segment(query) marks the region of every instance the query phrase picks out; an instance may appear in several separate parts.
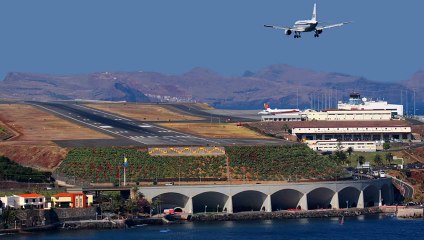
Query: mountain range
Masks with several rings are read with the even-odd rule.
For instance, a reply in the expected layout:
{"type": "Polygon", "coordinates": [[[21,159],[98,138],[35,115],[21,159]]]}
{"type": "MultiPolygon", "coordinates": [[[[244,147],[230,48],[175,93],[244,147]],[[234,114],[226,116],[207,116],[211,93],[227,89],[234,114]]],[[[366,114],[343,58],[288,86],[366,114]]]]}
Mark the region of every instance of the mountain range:
{"type": "MultiPolygon", "coordinates": [[[[205,102],[215,107],[222,108],[253,109],[260,108],[264,103],[268,103],[273,107],[335,107],[337,100],[346,100],[350,92],[355,91],[366,97],[376,99],[385,99],[392,103],[406,103],[406,99],[412,108],[413,92],[418,93],[424,91],[424,71],[418,71],[411,78],[394,82],[379,82],[356,76],[339,73],[314,71],[281,64],[266,67],[255,72],[247,71],[241,76],[230,77],[221,75],[209,69],[199,67],[180,75],[169,75],[156,72],[106,72],[76,75],[57,75],[14,72],[8,73],[0,84],[0,99],[48,100],[64,100],[83,99],[140,102],[205,102]]],[[[416,105],[424,105],[424,95],[416,94],[416,105]]]]}

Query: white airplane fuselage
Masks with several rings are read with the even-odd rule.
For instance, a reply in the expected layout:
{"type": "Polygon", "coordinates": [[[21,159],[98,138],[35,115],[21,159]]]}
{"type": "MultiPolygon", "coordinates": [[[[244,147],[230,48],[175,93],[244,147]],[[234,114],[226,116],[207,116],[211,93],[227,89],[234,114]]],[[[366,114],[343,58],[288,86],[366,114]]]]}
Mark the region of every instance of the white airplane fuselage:
{"type": "Polygon", "coordinates": [[[318,22],[313,20],[298,20],[300,21],[296,21],[293,27],[295,29],[303,29],[304,32],[309,32],[316,31],[316,28],[318,24],[318,22]]]}

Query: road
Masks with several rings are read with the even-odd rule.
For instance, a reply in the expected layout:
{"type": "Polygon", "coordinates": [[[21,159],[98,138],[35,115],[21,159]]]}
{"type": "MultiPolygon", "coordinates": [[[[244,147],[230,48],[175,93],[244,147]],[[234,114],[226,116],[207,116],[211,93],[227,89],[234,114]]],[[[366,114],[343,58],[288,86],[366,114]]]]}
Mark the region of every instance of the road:
{"type": "Polygon", "coordinates": [[[74,140],[54,141],[59,145],[68,147],[87,146],[126,146],[130,145],[139,146],[200,146],[239,145],[262,144],[279,144],[286,143],[282,140],[276,139],[210,139],[179,132],[156,125],[150,122],[143,122],[128,118],[115,114],[91,108],[80,104],[76,104],[72,102],[27,102],[30,104],[68,120],[83,126],[111,135],[115,139],[108,140],[104,139],[96,140],[74,140]]]}

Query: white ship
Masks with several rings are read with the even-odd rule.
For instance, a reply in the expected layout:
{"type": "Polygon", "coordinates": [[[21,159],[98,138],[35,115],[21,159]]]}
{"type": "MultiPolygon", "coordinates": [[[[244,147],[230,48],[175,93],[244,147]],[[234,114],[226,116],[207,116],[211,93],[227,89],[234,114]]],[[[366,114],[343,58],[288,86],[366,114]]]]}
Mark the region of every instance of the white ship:
{"type": "Polygon", "coordinates": [[[402,116],[403,116],[403,105],[394,104],[390,104],[386,101],[376,100],[378,101],[369,100],[366,98],[361,98],[360,94],[358,93],[351,93],[350,96],[348,103],[344,103],[340,101],[338,103],[338,109],[341,110],[389,110],[391,111],[393,115],[402,116]]]}

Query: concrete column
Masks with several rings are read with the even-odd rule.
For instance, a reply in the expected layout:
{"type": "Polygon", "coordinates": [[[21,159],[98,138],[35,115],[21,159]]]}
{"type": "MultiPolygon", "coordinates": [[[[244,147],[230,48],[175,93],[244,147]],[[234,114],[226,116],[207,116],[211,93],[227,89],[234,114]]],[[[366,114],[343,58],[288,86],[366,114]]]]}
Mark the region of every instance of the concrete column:
{"type": "Polygon", "coordinates": [[[300,206],[302,210],[308,210],[307,194],[304,194],[299,201],[297,205],[298,206],[300,206]]]}
{"type": "Polygon", "coordinates": [[[184,211],[188,213],[193,213],[193,204],[192,197],[190,196],[186,203],[184,207],[184,211]]]}
{"type": "Polygon", "coordinates": [[[393,139],[393,134],[389,134],[389,139],[393,139]]]}
{"type": "Polygon", "coordinates": [[[229,196],[224,206],[224,210],[225,208],[227,209],[227,213],[233,213],[233,209],[232,196],[229,196]]]}
{"type": "Polygon", "coordinates": [[[364,139],[364,134],[361,134],[361,141],[365,140],[364,139]]]}
{"type": "Polygon", "coordinates": [[[313,140],[317,140],[316,134],[313,135],[313,140]]]}
{"type": "Polygon", "coordinates": [[[411,140],[411,133],[408,133],[407,135],[407,139],[410,140],[411,140]]]}
{"type": "Polygon", "coordinates": [[[385,134],[381,133],[380,138],[380,140],[384,140],[384,135],[385,134]]]}
{"type": "Polygon", "coordinates": [[[262,206],[261,207],[261,211],[265,206],[265,212],[272,212],[271,196],[272,195],[267,195],[267,196],[262,206]]]}
{"type": "Polygon", "coordinates": [[[361,191],[357,202],[357,208],[362,208],[360,209],[364,208],[364,198],[363,194],[364,195],[363,191],[361,191]]]}
{"type": "Polygon", "coordinates": [[[382,198],[381,189],[379,189],[378,194],[379,194],[378,199],[378,206],[382,206],[382,198]]]}
{"type": "Polygon", "coordinates": [[[331,203],[330,203],[333,209],[339,209],[339,201],[338,192],[335,192],[335,193],[332,198],[331,203]]]}

